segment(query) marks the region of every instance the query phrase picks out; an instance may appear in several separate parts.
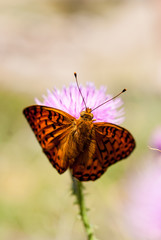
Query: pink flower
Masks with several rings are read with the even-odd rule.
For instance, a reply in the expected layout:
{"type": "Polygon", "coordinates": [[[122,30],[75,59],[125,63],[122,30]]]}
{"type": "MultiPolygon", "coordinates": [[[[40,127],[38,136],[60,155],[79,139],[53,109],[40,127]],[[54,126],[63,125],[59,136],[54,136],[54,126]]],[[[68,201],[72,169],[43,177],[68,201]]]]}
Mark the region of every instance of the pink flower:
{"type": "MultiPolygon", "coordinates": [[[[52,91],[48,90],[47,92],[47,96],[43,96],[43,102],[42,102],[37,99],[36,98],[36,103],[39,105],[44,105],[50,107],[56,108],[64,111],[70,114],[76,118],[80,118],[80,113],[85,107],[83,101],[76,84],[71,84],[68,88],[64,87],[61,91],[55,89],[52,91]]],[[[112,100],[106,104],[105,104],[92,112],[96,121],[111,122],[109,123],[119,124],[123,122],[124,118],[122,117],[124,112],[123,113],[123,108],[119,109],[122,105],[123,104],[120,98],[115,98],[117,99],[112,100]]],[[[106,87],[101,87],[98,91],[92,83],[87,83],[86,87],[79,86],[87,106],[88,107],[92,109],[93,109],[99,105],[112,97],[111,95],[106,95],[106,87]]]]}
{"type": "Polygon", "coordinates": [[[157,164],[153,161],[147,159],[146,164],[140,168],[140,169],[133,179],[128,179],[128,184],[126,185],[126,189],[128,198],[128,202],[125,204],[126,206],[124,213],[124,217],[126,218],[126,228],[133,237],[135,237],[131,239],[146,240],[161,240],[161,165],[157,164]]]}
{"type": "MultiPolygon", "coordinates": [[[[126,191],[126,194],[128,198],[128,202],[126,202],[126,206],[124,210],[124,216],[126,220],[126,227],[130,233],[134,238],[131,239],[146,240],[161,240],[161,153],[158,151],[153,151],[147,148],[149,156],[144,156],[145,161],[141,164],[137,163],[137,167],[138,169],[136,173],[131,173],[128,179],[125,187],[126,191]]],[[[159,127],[154,130],[150,139],[150,146],[154,148],[161,149],[161,127],[159,127]]]]}

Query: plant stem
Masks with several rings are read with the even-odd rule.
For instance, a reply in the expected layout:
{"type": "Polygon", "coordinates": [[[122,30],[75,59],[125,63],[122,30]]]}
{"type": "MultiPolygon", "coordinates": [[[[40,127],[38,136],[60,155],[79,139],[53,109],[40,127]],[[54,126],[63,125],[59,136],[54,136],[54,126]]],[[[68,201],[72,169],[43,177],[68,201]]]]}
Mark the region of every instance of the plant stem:
{"type": "Polygon", "coordinates": [[[89,222],[89,220],[87,214],[87,209],[85,205],[83,189],[84,188],[82,182],[79,181],[72,177],[72,189],[73,193],[76,197],[77,199],[77,203],[79,206],[81,219],[85,228],[86,233],[88,238],[88,240],[97,240],[95,236],[94,237],[94,232],[93,228],[89,222]]]}

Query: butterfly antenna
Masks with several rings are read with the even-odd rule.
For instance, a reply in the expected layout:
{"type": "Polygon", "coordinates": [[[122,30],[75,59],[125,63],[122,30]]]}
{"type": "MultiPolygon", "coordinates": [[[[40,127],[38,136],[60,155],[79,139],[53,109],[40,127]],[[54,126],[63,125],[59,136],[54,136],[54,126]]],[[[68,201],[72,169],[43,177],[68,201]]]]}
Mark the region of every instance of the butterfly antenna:
{"type": "Polygon", "coordinates": [[[121,92],[112,98],[99,105],[93,109],[92,110],[91,112],[105,104],[110,101],[114,99],[120,95],[128,89],[123,89],[121,92]]]}
{"type": "Polygon", "coordinates": [[[87,109],[86,103],[83,96],[78,83],[77,77],[77,73],[75,71],[74,74],[76,82],[79,92],[81,96],[86,109],[87,109]]]}

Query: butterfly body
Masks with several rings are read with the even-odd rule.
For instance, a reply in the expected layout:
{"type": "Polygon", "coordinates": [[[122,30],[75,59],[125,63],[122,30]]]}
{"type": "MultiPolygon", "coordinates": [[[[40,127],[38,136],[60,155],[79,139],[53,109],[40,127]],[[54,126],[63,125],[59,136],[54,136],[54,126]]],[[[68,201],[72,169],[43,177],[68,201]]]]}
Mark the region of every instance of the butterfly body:
{"type": "Polygon", "coordinates": [[[135,146],[135,142],[131,134],[125,129],[113,124],[101,122],[94,122],[93,115],[90,108],[86,108],[86,110],[81,112],[79,120],[77,119],[67,113],[60,110],[48,107],[35,105],[24,109],[24,113],[41,146],[48,159],[60,174],[64,172],[70,167],[73,176],[82,181],[95,180],[103,174],[110,165],[128,156],[133,150],[135,146]]]}
{"type": "Polygon", "coordinates": [[[87,163],[89,158],[93,158],[94,153],[96,148],[95,133],[93,121],[93,114],[84,112],[82,112],[80,118],[75,120],[75,125],[74,127],[68,135],[69,137],[66,142],[67,146],[65,150],[68,156],[68,159],[70,168],[72,168],[73,164],[77,164],[79,161],[80,168],[86,166],[86,162],[87,163]],[[70,160],[70,159],[74,159],[74,160],[71,165],[70,160]],[[68,154],[70,151],[71,155],[68,154]]]}

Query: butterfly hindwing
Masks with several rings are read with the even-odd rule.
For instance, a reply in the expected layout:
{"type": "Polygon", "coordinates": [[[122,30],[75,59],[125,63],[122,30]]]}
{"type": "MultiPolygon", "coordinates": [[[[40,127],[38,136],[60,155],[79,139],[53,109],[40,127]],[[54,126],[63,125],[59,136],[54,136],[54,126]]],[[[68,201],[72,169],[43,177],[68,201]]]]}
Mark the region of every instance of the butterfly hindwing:
{"type": "Polygon", "coordinates": [[[64,141],[64,140],[68,134],[71,127],[71,124],[74,119],[72,116],[60,110],[48,107],[35,105],[24,109],[24,114],[27,119],[39,142],[44,152],[47,156],[49,160],[59,173],[63,173],[67,168],[68,164],[63,161],[62,158],[62,149],[64,141]]]}
{"type": "Polygon", "coordinates": [[[62,145],[60,141],[58,145],[56,146],[58,147],[53,147],[53,148],[49,150],[43,149],[44,152],[48,158],[50,162],[57,171],[61,174],[66,171],[66,170],[68,167],[68,162],[64,161],[63,162],[62,156],[63,152],[62,151],[62,145]]]}
{"type": "Polygon", "coordinates": [[[84,165],[78,164],[74,164],[73,168],[72,169],[72,175],[76,178],[81,181],[86,181],[93,180],[93,181],[100,177],[104,172],[105,171],[102,166],[97,156],[97,153],[95,153],[94,157],[90,159],[88,159],[87,163],[84,165]]]}

